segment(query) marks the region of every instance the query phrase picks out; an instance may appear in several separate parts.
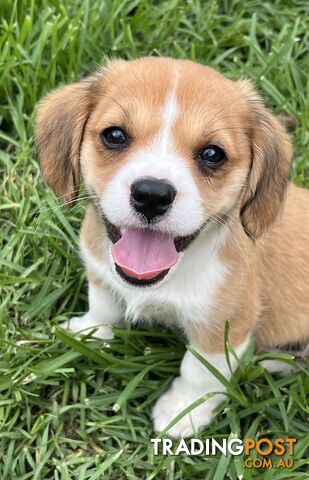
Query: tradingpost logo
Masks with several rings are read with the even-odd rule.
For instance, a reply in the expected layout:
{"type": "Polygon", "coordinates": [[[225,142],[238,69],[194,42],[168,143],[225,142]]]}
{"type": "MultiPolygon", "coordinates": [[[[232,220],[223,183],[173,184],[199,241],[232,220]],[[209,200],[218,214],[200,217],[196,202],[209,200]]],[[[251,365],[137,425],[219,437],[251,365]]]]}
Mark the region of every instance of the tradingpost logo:
{"type": "Polygon", "coordinates": [[[224,439],[219,442],[213,438],[209,438],[204,440],[193,438],[189,440],[182,439],[178,442],[165,438],[152,438],[151,442],[153,449],[155,455],[167,455],[176,456],[182,454],[193,456],[199,455],[212,456],[219,454],[236,456],[245,454],[244,464],[244,468],[251,469],[255,469],[292,468],[294,464],[294,447],[296,442],[296,438],[286,437],[288,438],[277,438],[273,440],[264,437],[257,440],[251,438],[247,438],[243,440],[231,436],[229,439],[224,439]]]}

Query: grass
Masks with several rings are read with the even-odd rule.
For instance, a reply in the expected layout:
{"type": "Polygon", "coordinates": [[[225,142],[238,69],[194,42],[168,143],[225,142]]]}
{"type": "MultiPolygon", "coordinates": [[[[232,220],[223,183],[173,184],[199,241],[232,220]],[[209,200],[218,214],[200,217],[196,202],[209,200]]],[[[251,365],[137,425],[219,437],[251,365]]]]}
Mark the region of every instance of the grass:
{"type": "Polygon", "coordinates": [[[115,339],[106,346],[91,336],[78,338],[57,328],[60,322],[87,309],[87,297],[83,271],[77,248],[78,230],[85,206],[82,202],[70,212],[63,208],[46,188],[40,176],[34,144],[34,106],[43,94],[58,85],[69,82],[93,70],[109,56],[120,56],[128,59],[147,54],[188,58],[212,65],[232,78],[247,77],[252,78],[276,114],[285,112],[297,119],[298,126],[291,132],[295,146],[293,180],[302,186],[309,186],[308,117],[308,3],[300,0],[261,1],[251,0],[199,1],[161,0],[102,1],[96,0],[2,0],[0,6],[0,123],[0,224],[0,296],[0,478],[12,480],[63,479],[170,479],[308,479],[308,376],[304,370],[281,377],[265,372],[260,363],[262,354],[255,361],[249,351],[247,362],[236,373],[240,387],[232,383],[226,401],[219,407],[214,423],[201,433],[201,438],[255,437],[294,437],[298,438],[293,469],[279,470],[243,469],[243,457],[188,457],[154,456],[149,441],[154,436],[149,415],[153,404],[177,372],[186,346],[178,335],[163,329],[117,330],[115,339]]]}

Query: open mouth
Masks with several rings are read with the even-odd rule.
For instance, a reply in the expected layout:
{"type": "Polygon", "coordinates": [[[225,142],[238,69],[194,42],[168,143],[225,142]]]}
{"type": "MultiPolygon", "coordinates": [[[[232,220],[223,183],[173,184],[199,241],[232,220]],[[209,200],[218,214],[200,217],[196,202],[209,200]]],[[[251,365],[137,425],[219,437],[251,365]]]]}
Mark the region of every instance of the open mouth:
{"type": "Polygon", "coordinates": [[[126,281],[135,286],[146,286],[155,284],[164,278],[172,267],[177,263],[179,256],[179,252],[183,251],[195,239],[199,232],[199,230],[190,235],[174,238],[169,234],[147,228],[143,229],[132,228],[121,232],[115,225],[111,224],[107,218],[103,215],[103,220],[106,226],[109,237],[113,244],[111,251],[113,259],[115,263],[117,273],[126,281]]]}

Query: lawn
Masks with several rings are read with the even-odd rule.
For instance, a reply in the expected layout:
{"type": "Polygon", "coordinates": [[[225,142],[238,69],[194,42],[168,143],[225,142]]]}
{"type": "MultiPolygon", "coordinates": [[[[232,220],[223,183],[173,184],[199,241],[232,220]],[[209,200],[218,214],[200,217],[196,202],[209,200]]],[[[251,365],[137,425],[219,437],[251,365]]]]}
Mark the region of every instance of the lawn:
{"type": "Polygon", "coordinates": [[[92,71],[108,57],[118,56],[128,59],[147,54],[186,58],[209,64],[234,79],[241,77],[251,78],[276,114],[285,113],[297,120],[297,126],[291,130],[295,151],[292,175],[296,183],[309,187],[308,121],[308,2],[299,0],[264,1],[248,0],[203,1],[157,0],[76,0],[0,0],[0,180],[0,296],[0,478],[5,480],[44,479],[66,480],[125,479],[282,479],[308,479],[308,377],[305,368],[283,377],[265,372],[260,362],[262,355],[254,359],[250,350],[247,362],[236,373],[244,399],[240,404],[234,397],[227,399],[218,409],[214,422],[200,434],[200,438],[259,437],[297,437],[293,469],[276,470],[244,469],[242,456],[154,456],[150,438],[155,436],[150,419],[151,407],[177,372],[186,345],[179,335],[159,327],[116,330],[116,339],[105,345],[93,336],[76,337],[58,328],[60,322],[87,309],[87,294],[83,269],[78,252],[78,232],[85,206],[82,200],[70,211],[63,207],[45,186],[40,175],[34,141],[35,104],[42,95],[57,86],[77,79],[92,71]]]}

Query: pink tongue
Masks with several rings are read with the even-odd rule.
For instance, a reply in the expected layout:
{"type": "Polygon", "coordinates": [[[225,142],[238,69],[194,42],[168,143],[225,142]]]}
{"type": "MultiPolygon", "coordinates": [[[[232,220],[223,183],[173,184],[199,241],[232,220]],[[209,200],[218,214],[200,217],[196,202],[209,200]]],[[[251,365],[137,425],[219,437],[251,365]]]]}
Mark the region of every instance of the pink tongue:
{"type": "Polygon", "coordinates": [[[165,270],[169,269],[177,262],[179,254],[177,252],[174,243],[173,238],[167,234],[148,230],[130,229],[125,232],[119,241],[114,244],[111,249],[113,258],[115,262],[125,273],[131,277],[139,279],[150,279],[156,276],[165,270]]]}

